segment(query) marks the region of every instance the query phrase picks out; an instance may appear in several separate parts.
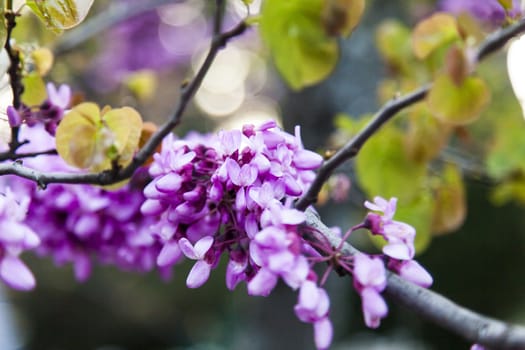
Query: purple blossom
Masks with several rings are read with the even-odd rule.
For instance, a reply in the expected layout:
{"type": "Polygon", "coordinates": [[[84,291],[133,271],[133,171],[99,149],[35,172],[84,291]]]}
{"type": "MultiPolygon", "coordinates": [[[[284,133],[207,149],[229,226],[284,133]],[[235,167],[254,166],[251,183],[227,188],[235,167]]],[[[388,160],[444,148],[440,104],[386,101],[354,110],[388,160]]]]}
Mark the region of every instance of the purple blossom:
{"type": "Polygon", "coordinates": [[[433,282],[433,278],[419,263],[414,260],[407,260],[403,261],[391,259],[388,264],[388,268],[395,272],[403,278],[409,281],[422,287],[427,288],[431,286],[433,282]]]}
{"type": "Polygon", "coordinates": [[[0,192],[0,277],[6,284],[15,289],[22,290],[28,290],[33,289],[36,283],[33,274],[25,264],[20,260],[19,256],[23,251],[33,249],[40,244],[40,240],[34,231],[23,222],[26,216],[30,200],[29,196],[15,195],[9,187],[4,187],[0,192]]]}
{"type": "MultiPolygon", "coordinates": [[[[481,1],[477,0],[441,0],[438,5],[438,9],[442,11],[449,12],[453,14],[458,15],[464,12],[468,13],[480,20],[489,24],[497,26],[501,25],[504,22],[507,15],[502,5],[496,0],[485,0],[481,1]]],[[[508,15],[513,18],[520,17],[522,12],[521,7],[520,0],[513,0],[513,6],[508,15]]]]}
{"type": "Polygon", "coordinates": [[[32,127],[38,124],[44,125],[46,130],[50,135],[54,135],[57,127],[70,103],[71,97],[71,90],[69,86],[64,84],[57,89],[53,83],[47,83],[46,90],[48,95],[47,99],[38,106],[29,106],[23,105],[17,110],[10,105],[7,109],[8,118],[11,126],[20,126],[23,122],[32,127]]]}
{"type": "Polygon", "coordinates": [[[299,291],[298,301],[294,309],[297,316],[301,321],[314,324],[314,335],[315,343],[318,349],[327,349],[331,344],[333,333],[333,328],[328,316],[330,303],[329,298],[325,290],[318,287],[313,281],[305,280],[302,285],[299,291]]]}
{"type": "Polygon", "coordinates": [[[414,242],[416,232],[414,228],[406,223],[395,221],[393,219],[396,210],[397,198],[392,198],[388,201],[380,197],[375,197],[373,203],[366,200],[365,205],[368,209],[382,213],[381,215],[377,213],[369,213],[365,221],[365,225],[370,229],[373,234],[380,235],[384,237],[387,243],[383,248],[383,253],[393,258],[401,260],[409,260],[413,258],[415,253],[414,242]]]}
{"type": "Polygon", "coordinates": [[[380,293],[386,288],[386,271],[383,262],[380,258],[367,256],[367,255],[359,253],[354,256],[354,267],[353,271],[354,281],[354,287],[360,295],[362,299],[362,308],[366,325],[371,328],[376,328],[380,325],[380,320],[386,316],[388,312],[388,308],[380,293]]]}
{"type": "Polygon", "coordinates": [[[181,238],[179,245],[181,250],[187,258],[197,261],[189,273],[186,283],[189,288],[197,288],[203,285],[209,277],[212,265],[206,259],[206,253],[209,251],[213,244],[213,237],[209,236],[205,236],[196,242],[194,246],[185,238],[181,238]]]}
{"type": "MultiPolygon", "coordinates": [[[[298,226],[305,221],[305,214],[293,208],[293,201],[305,191],[314,177],[312,170],[322,164],[322,157],[303,148],[298,129],[295,136],[284,132],[272,121],[257,127],[248,124],[240,131],[222,131],[218,135],[199,136],[193,135],[184,140],[180,140],[171,135],[164,140],[161,153],[154,155],[154,162],[150,168],[151,182],[144,190],[146,200],[141,207],[142,213],[160,218],[152,227],[152,233],[165,245],[156,261],[166,267],[181,261],[181,252],[188,258],[197,261],[187,277],[187,285],[193,289],[205,283],[223,253],[229,252],[229,261],[226,273],[226,285],[231,290],[243,281],[247,283],[248,295],[268,296],[280,279],[292,289],[302,289],[312,272],[308,260],[313,249],[304,242],[298,231],[298,226]]],[[[328,319],[328,298],[322,289],[325,310],[309,321],[314,324],[315,338],[319,348],[326,348],[331,340],[331,324],[328,319]]]]}
{"type": "MultiPolygon", "coordinates": [[[[162,247],[156,239],[151,236],[149,228],[155,220],[153,217],[146,217],[140,213],[140,207],[145,199],[142,193],[143,184],[137,175],[129,184],[116,191],[107,191],[99,187],[84,185],[51,184],[44,190],[40,190],[31,182],[17,177],[9,178],[10,186],[16,191],[18,196],[24,194],[31,197],[26,224],[34,230],[42,242],[35,251],[42,256],[51,256],[58,265],[73,263],[76,278],[81,281],[87,280],[91,272],[93,259],[104,264],[110,264],[126,270],[141,271],[150,271],[156,268],[156,261],[162,247]]],[[[21,137],[32,141],[20,148],[20,152],[32,152],[52,147],[54,140],[44,129],[43,124],[30,128],[23,126],[21,130],[21,137]]],[[[66,165],[60,157],[55,155],[45,155],[28,159],[24,162],[26,166],[44,171],[58,171],[73,172],[78,171],[66,165]]],[[[161,266],[161,272],[168,271],[161,266]]]]}

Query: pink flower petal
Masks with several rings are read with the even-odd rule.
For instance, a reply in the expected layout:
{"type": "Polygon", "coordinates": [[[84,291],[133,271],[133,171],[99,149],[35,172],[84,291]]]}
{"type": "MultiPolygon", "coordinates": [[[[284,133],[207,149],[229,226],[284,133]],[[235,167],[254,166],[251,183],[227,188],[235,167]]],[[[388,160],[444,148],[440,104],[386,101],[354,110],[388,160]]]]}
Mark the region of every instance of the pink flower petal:
{"type": "Polygon", "coordinates": [[[316,346],[318,350],[324,350],[329,348],[331,344],[333,336],[333,327],[331,321],[326,317],[314,323],[314,338],[316,346]]]}
{"type": "Polygon", "coordinates": [[[361,292],[362,304],[362,308],[365,320],[366,325],[371,328],[377,328],[380,324],[380,320],[386,316],[388,312],[388,308],[384,300],[381,296],[375,289],[371,288],[366,288],[361,292]]]}
{"type": "Polygon", "coordinates": [[[182,256],[182,252],[177,242],[175,241],[169,241],[164,245],[159,254],[157,258],[156,262],[158,266],[168,266],[172,265],[180,260],[182,256]]]}
{"type": "Polygon", "coordinates": [[[28,268],[18,257],[6,255],[0,263],[0,277],[12,288],[19,290],[25,291],[33,289],[35,287],[36,283],[35,279],[32,273],[28,268]]]}
{"type": "Polygon", "coordinates": [[[184,237],[180,239],[178,243],[180,248],[182,252],[186,257],[190,259],[195,260],[199,259],[199,257],[195,251],[194,247],[188,239],[184,237]]]}
{"type": "Polygon", "coordinates": [[[248,293],[249,295],[268,296],[276,285],[278,280],[277,276],[268,270],[263,268],[261,268],[258,272],[247,285],[248,293]]]}
{"type": "Polygon", "coordinates": [[[200,260],[195,263],[188,276],[186,282],[187,288],[197,288],[201,286],[208,280],[211,270],[211,266],[204,261],[200,260]]]}
{"type": "Polygon", "coordinates": [[[206,236],[197,241],[194,247],[195,252],[199,258],[200,259],[204,258],[205,255],[212,246],[214,241],[214,238],[210,236],[206,236]]]}

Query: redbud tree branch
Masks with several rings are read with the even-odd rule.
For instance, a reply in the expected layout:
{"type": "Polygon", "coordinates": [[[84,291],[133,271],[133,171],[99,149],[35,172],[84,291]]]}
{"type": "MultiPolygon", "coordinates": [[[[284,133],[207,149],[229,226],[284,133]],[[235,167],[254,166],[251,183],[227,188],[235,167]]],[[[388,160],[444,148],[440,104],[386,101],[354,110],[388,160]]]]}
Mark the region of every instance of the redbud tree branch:
{"type": "MultiPolygon", "coordinates": [[[[19,161],[7,164],[0,164],[0,175],[6,175],[10,174],[19,176],[36,182],[40,187],[45,188],[48,184],[54,183],[89,184],[106,185],[113,184],[131,177],[136,170],[154,153],[156,148],[168,134],[170,134],[179,123],[189,103],[198,89],[211,66],[217,54],[227,43],[231,39],[241,34],[247,29],[247,25],[242,21],[236,26],[227,32],[218,32],[213,35],[209,51],[202,65],[194,77],[189,83],[182,86],[182,92],[174,112],[170,119],[165,122],[152,136],[144,146],[138,151],[129,165],[121,169],[113,170],[109,170],[97,173],[75,173],[53,172],[41,172],[37,170],[26,167],[19,161]]],[[[215,21],[222,21],[222,16],[215,16],[215,21]]],[[[220,23],[213,27],[220,29],[220,23]]],[[[220,5],[224,0],[220,0],[216,2],[220,5]]],[[[221,11],[222,5],[216,11],[221,11]]]]}
{"type": "MultiPolygon", "coordinates": [[[[345,162],[350,159],[356,156],[368,139],[374,135],[384,124],[394,117],[397,113],[406,108],[424,100],[432,85],[428,84],[402,96],[396,97],[389,101],[376,113],[368,124],[344,146],[339,150],[329,159],[320,168],[314,181],[307,192],[296,202],[296,208],[304,210],[310,205],[316,202],[319,193],[323,185],[335,170],[345,162]]],[[[516,23],[508,27],[495,32],[487,37],[486,39],[477,49],[474,56],[474,63],[478,63],[492,53],[497,51],[503,47],[510,39],[520,33],[525,32],[525,17],[516,23]]]]}
{"type": "MultiPolygon", "coordinates": [[[[21,95],[23,92],[21,65],[20,52],[16,49],[12,47],[12,34],[13,30],[16,26],[16,18],[18,14],[14,12],[12,6],[13,6],[12,1],[8,1],[6,5],[5,18],[4,17],[7,33],[4,47],[10,60],[10,64],[7,72],[9,76],[10,83],[13,95],[13,99],[12,103],[14,108],[17,109],[21,106],[21,95]]],[[[11,127],[11,140],[9,143],[9,152],[13,153],[25,143],[19,141],[19,127],[11,127]]]]}
{"type": "MultiPolygon", "coordinates": [[[[439,294],[430,290],[422,288],[403,279],[388,270],[387,275],[387,286],[384,292],[391,300],[408,308],[427,320],[454,333],[471,342],[479,344],[491,349],[525,349],[525,327],[507,323],[477,313],[459,305],[439,294]]],[[[306,226],[304,236],[307,240],[318,242],[329,242],[332,247],[339,247],[341,243],[341,238],[330,230],[327,226],[322,223],[316,213],[309,209],[306,213],[306,226]]],[[[353,255],[359,252],[356,248],[345,242],[342,245],[341,253],[346,256],[353,255]]],[[[342,273],[345,271],[337,271],[342,273]]]]}

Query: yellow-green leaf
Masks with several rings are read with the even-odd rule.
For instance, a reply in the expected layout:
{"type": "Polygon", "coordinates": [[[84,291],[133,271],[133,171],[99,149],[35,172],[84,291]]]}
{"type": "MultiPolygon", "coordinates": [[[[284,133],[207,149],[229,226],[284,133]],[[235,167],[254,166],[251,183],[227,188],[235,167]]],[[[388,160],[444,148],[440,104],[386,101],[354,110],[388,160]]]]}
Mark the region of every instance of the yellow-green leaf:
{"type": "Polygon", "coordinates": [[[498,0],[499,4],[506,10],[508,11],[512,9],[513,7],[513,0],[498,0]]]}
{"type": "Polygon", "coordinates": [[[26,0],[26,4],[45,24],[48,28],[57,33],[61,32],[62,30],[71,28],[82,22],[87,15],[92,5],[94,0],[26,0]]]}
{"type": "Polygon", "coordinates": [[[427,57],[436,50],[460,38],[458,32],[455,18],[449,14],[443,13],[435,13],[435,14],[418,23],[412,35],[412,45],[414,53],[418,58],[423,59],[427,57]]]}
{"type": "Polygon", "coordinates": [[[525,203],[525,180],[523,177],[519,177],[519,178],[507,180],[497,185],[494,189],[491,194],[491,198],[492,202],[496,205],[503,205],[513,200],[523,204],[525,203]]]}
{"type": "Polygon", "coordinates": [[[476,120],[487,105],[490,100],[490,92],[487,86],[483,80],[477,77],[466,77],[458,86],[447,74],[443,74],[436,79],[426,99],[431,112],[435,116],[441,121],[447,124],[454,125],[466,125],[476,120]]]}
{"type": "Polygon", "coordinates": [[[423,104],[414,108],[410,113],[408,128],[404,142],[406,151],[409,157],[416,162],[428,162],[435,158],[446,144],[450,135],[451,127],[445,125],[431,115],[428,110],[423,104]]]}
{"type": "Polygon", "coordinates": [[[323,0],[266,0],[263,5],[260,22],[260,31],[263,39],[269,49],[277,69],[291,88],[297,90],[317,83],[326,78],[333,70],[337,62],[339,49],[336,40],[327,36],[323,27],[321,19],[323,0]]]}
{"type": "Polygon", "coordinates": [[[516,117],[509,119],[499,120],[495,128],[494,137],[493,141],[489,145],[488,154],[486,160],[486,166],[488,174],[493,178],[500,181],[516,173],[520,173],[525,174],[525,126],[521,118],[516,117]]]}
{"type": "Polygon", "coordinates": [[[460,172],[457,165],[447,164],[443,170],[439,185],[435,190],[434,209],[432,224],[432,232],[435,234],[445,234],[457,230],[463,223],[466,216],[466,208],[464,183],[460,172]]]}
{"type": "Polygon", "coordinates": [[[366,143],[356,159],[356,166],[357,178],[361,186],[371,198],[378,195],[385,197],[397,197],[401,206],[414,200],[425,186],[426,176],[426,164],[412,161],[405,151],[404,140],[404,136],[402,132],[392,127],[387,127],[375,135],[366,143]]]}
{"type": "Polygon", "coordinates": [[[332,36],[337,36],[342,35],[348,37],[360,21],[365,9],[365,0],[325,0],[322,18],[324,27],[327,33],[332,36]]]}
{"type": "Polygon", "coordinates": [[[434,203],[432,196],[428,190],[423,190],[414,198],[408,202],[398,204],[395,219],[396,220],[410,224],[416,229],[416,235],[414,243],[416,254],[421,254],[428,246],[432,238],[431,231],[432,214],[434,209],[434,203]]]}
{"type": "Polygon", "coordinates": [[[157,84],[157,77],[154,71],[145,69],[133,73],[126,77],[125,82],[126,87],[141,101],[147,101],[151,99],[154,95],[157,84]]]}
{"type": "Polygon", "coordinates": [[[5,45],[7,37],[7,29],[5,19],[4,21],[5,15],[5,7],[4,0],[0,0],[0,20],[1,18],[0,22],[0,48],[3,48],[5,45]]]}
{"type": "Polygon", "coordinates": [[[53,66],[54,57],[52,51],[47,48],[39,48],[31,51],[31,58],[35,66],[37,73],[42,76],[46,75],[53,66]]]}
{"type": "Polygon", "coordinates": [[[95,103],[83,103],[76,106],[64,116],[56,131],[56,141],[58,154],[69,164],[81,168],[88,168],[93,171],[100,171],[110,169],[116,160],[119,166],[124,166],[130,163],[139,143],[142,127],[142,120],[139,113],[132,108],[128,107],[113,109],[106,107],[101,111],[95,103]]]}
{"type": "Polygon", "coordinates": [[[92,166],[97,162],[100,157],[100,151],[97,145],[97,137],[100,127],[100,111],[98,106],[93,103],[83,103],[76,106],[66,114],[58,126],[56,132],[56,148],[59,155],[63,158],[65,162],[73,166],[84,169],[92,166]]]}
{"type": "Polygon", "coordinates": [[[130,163],[139,143],[142,129],[142,119],[139,113],[134,109],[130,107],[121,107],[123,108],[113,109],[109,111],[102,116],[103,124],[109,128],[114,136],[114,145],[117,151],[118,161],[119,165],[124,166],[130,163]]]}
{"type": "Polygon", "coordinates": [[[380,53],[391,67],[407,72],[414,68],[410,61],[414,61],[412,54],[412,49],[410,43],[410,31],[405,25],[398,21],[392,20],[388,20],[381,23],[381,24],[376,32],[376,43],[380,53]]]}
{"type": "Polygon", "coordinates": [[[47,95],[45,84],[41,76],[35,71],[23,77],[22,83],[25,88],[21,98],[23,103],[29,106],[35,106],[40,104],[46,99],[47,95]]]}

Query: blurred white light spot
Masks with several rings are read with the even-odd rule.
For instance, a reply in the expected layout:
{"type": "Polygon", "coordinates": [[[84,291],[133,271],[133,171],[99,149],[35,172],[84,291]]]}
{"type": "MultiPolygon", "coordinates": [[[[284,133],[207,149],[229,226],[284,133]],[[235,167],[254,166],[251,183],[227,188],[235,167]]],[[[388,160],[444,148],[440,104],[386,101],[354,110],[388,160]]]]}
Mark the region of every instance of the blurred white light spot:
{"type": "Polygon", "coordinates": [[[10,62],[9,58],[5,49],[1,49],[0,54],[0,151],[4,151],[8,149],[7,145],[11,138],[11,130],[7,118],[6,110],[8,106],[12,105],[13,99],[13,95],[12,90],[9,83],[9,77],[7,73],[9,66],[10,62]]]}
{"type": "Polygon", "coordinates": [[[195,20],[200,17],[203,10],[204,4],[202,0],[193,0],[180,3],[163,6],[157,9],[157,12],[162,22],[168,25],[175,26],[182,26],[187,25],[195,20]]]}
{"type": "Polygon", "coordinates": [[[523,115],[525,118],[525,64],[524,66],[525,58],[525,35],[523,35],[510,44],[507,56],[507,65],[510,81],[515,94],[520,103],[523,110],[523,115]]]}
{"type": "MultiPolygon", "coordinates": [[[[233,45],[229,45],[226,49],[219,52],[205,78],[202,83],[202,86],[210,91],[218,93],[225,93],[240,89],[239,86],[243,85],[249,72],[250,66],[250,57],[248,52],[238,48],[233,45]]],[[[195,72],[199,69],[203,62],[207,53],[205,50],[199,54],[196,58],[192,60],[193,68],[195,72]]]]}
{"type": "Polygon", "coordinates": [[[252,94],[255,95],[261,91],[264,87],[268,79],[267,64],[260,56],[250,52],[250,71],[246,81],[246,87],[248,94],[252,94]]]}
{"type": "Polygon", "coordinates": [[[211,91],[205,87],[201,87],[197,92],[195,96],[195,101],[197,106],[211,117],[223,117],[234,113],[243,103],[245,96],[244,86],[241,84],[234,91],[221,92],[211,91]]]}
{"type": "Polygon", "coordinates": [[[223,122],[219,125],[218,129],[232,130],[233,129],[240,129],[243,125],[252,124],[257,126],[269,120],[275,120],[279,126],[282,126],[277,107],[275,101],[263,97],[259,97],[251,100],[247,100],[239,110],[234,115],[223,122]]]}

